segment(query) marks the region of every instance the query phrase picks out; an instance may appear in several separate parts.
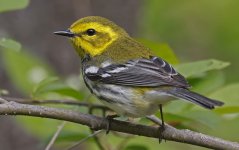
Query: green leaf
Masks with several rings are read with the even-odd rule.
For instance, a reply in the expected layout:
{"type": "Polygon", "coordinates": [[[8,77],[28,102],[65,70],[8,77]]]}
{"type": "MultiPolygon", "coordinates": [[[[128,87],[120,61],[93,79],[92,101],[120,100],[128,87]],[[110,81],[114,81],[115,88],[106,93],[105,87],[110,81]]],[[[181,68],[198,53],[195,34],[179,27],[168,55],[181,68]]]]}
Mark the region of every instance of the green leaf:
{"type": "Polygon", "coordinates": [[[45,92],[46,91],[45,88],[47,85],[52,84],[60,79],[57,77],[48,77],[46,78],[41,81],[33,88],[32,95],[33,97],[37,97],[37,95],[38,95],[45,92]]]}
{"type": "Polygon", "coordinates": [[[84,95],[81,94],[80,91],[74,89],[63,83],[56,77],[50,77],[43,80],[38,84],[37,84],[32,93],[32,96],[36,98],[43,94],[50,93],[55,93],[59,94],[63,96],[66,96],[74,98],[78,100],[83,100],[84,96],[84,95]]]}
{"type": "Polygon", "coordinates": [[[185,109],[186,106],[187,108],[188,103],[182,102],[178,100],[174,100],[176,101],[173,101],[164,105],[164,109],[165,111],[164,112],[176,114],[177,113],[181,113],[181,111],[185,109]]]}
{"type": "Polygon", "coordinates": [[[148,148],[144,145],[139,145],[141,144],[137,145],[132,145],[134,144],[128,146],[124,149],[127,150],[148,150],[148,148]]]}
{"type": "Polygon", "coordinates": [[[172,64],[178,64],[179,62],[175,54],[171,48],[170,48],[168,44],[163,43],[159,43],[161,44],[155,42],[139,39],[139,41],[145,45],[145,46],[150,48],[152,51],[153,49],[153,51],[155,55],[164,59],[168,62],[172,64]]]}
{"type": "MultiPolygon", "coordinates": [[[[199,129],[203,127],[206,128],[210,127],[211,128],[216,124],[221,121],[219,115],[213,111],[210,111],[203,109],[199,106],[197,106],[191,103],[188,103],[182,100],[176,100],[164,106],[164,113],[166,116],[164,117],[167,123],[168,122],[172,121],[173,123],[174,121],[179,122],[181,122],[184,127],[190,128],[195,130],[199,129]]],[[[160,116],[159,112],[157,112],[156,116],[160,117],[160,116]]]]}
{"type": "Polygon", "coordinates": [[[185,110],[185,112],[181,113],[181,115],[187,118],[189,118],[196,121],[194,123],[192,122],[194,124],[191,124],[191,128],[196,128],[203,127],[202,125],[212,128],[221,122],[222,120],[218,114],[212,111],[204,110],[185,110]]]}
{"type": "MultiPolygon", "coordinates": [[[[179,114],[168,113],[164,113],[164,117],[168,119],[166,120],[170,122],[171,121],[180,122],[193,121],[193,119],[186,117],[182,116],[179,114]]],[[[160,117],[160,115],[161,114],[157,113],[157,116],[160,117]]]]}
{"type": "Polygon", "coordinates": [[[223,107],[227,106],[231,106],[236,107],[234,106],[239,106],[239,93],[238,95],[239,89],[239,83],[235,83],[233,84],[232,84],[225,86],[222,88],[210,94],[210,97],[216,99],[222,100],[225,104],[223,107]]]}
{"type": "Polygon", "coordinates": [[[34,86],[40,82],[40,81],[49,76],[53,76],[53,69],[37,57],[31,54],[26,51],[14,51],[6,49],[2,51],[3,56],[2,57],[3,61],[5,65],[5,69],[10,79],[15,86],[22,92],[26,94],[29,94],[32,90],[34,86]]]}
{"type": "Polygon", "coordinates": [[[230,114],[239,113],[239,106],[231,106],[227,107],[223,106],[225,107],[218,107],[215,111],[215,112],[223,114],[230,114]]]}
{"type": "Polygon", "coordinates": [[[201,94],[207,94],[211,92],[213,92],[224,85],[225,81],[225,77],[223,72],[221,71],[211,71],[207,73],[205,77],[201,78],[191,78],[188,80],[189,82],[192,86],[192,90],[195,91],[199,92],[201,94]]]}
{"type": "Polygon", "coordinates": [[[206,60],[194,62],[190,63],[180,64],[174,67],[180,72],[180,73],[186,77],[197,76],[205,72],[213,70],[219,70],[224,68],[230,65],[230,63],[229,62],[225,62],[213,59],[208,59],[210,60],[206,60]]]}
{"type": "MultiPolygon", "coordinates": [[[[176,113],[172,111],[174,113],[168,113],[167,110],[169,109],[165,108],[164,110],[165,110],[163,114],[164,117],[166,122],[172,125],[177,128],[188,128],[192,129],[197,130],[197,129],[198,126],[202,127],[209,127],[206,125],[200,120],[197,119],[199,118],[193,117],[189,117],[186,115],[184,115],[184,112],[176,113]],[[191,126],[191,124],[196,124],[198,125],[197,127],[191,126]]],[[[160,112],[158,112],[157,111],[156,115],[159,119],[161,117],[160,112]]],[[[186,110],[187,111],[190,109],[186,110]]]]}
{"type": "Polygon", "coordinates": [[[21,44],[15,41],[10,39],[3,38],[1,39],[0,40],[0,46],[8,50],[20,51],[21,49],[21,44]]]}
{"type": "Polygon", "coordinates": [[[29,0],[0,0],[0,12],[2,12],[14,10],[22,9],[28,6],[29,2],[29,0]]]}
{"type": "Polygon", "coordinates": [[[62,131],[58,137],[57,140],[57,142],[64,142],[68,141],[69,142],[74,141],[78,141],[88,136],[87,135],[87,134],[75,132],[76,131],[62,131]]]}

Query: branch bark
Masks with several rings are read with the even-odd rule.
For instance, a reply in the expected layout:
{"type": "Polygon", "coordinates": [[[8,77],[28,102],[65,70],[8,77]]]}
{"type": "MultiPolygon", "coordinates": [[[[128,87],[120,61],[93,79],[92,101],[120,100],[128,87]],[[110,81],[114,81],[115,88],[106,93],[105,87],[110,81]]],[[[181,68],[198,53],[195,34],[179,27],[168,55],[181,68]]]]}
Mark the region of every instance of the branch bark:
{"type": "MultiPolygon", "coordinates": [[[[39,106],[26,104],[22,104],[12,101],[7,101],[3,99],[0,99],[0,115],[22,115],[39,117],[55,119],[59,120],[63,120],[80,124],[88,126],[94,130],[106,129],[107,127],[108,120],[104,118],[88,114],[86,114],[69,110],[57,108],[53,108],[44,106],[39,106]]],[[[200,133],[188,130],[179,130],[169,125],[166,125],[165,130],[162,134],[164,140],[179,142],[190,144],[213,149],[239,149],[239,143],[227,141],[222,139],[210,136],[200,133]]],[[[116,120],[112,120],[111,125],[111,130],[130,134],[148,137],[154,138],[158,138],[159,134],[157,127],[143,125],[122,121],[116,120]]]]}

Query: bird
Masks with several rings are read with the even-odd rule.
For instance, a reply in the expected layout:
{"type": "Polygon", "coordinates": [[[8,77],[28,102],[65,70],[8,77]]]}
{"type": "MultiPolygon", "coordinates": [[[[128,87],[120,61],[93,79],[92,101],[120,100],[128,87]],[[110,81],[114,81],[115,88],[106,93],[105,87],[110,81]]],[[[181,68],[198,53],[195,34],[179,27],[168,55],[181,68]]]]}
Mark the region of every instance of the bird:
{"type": "Polygon", "coordinates": [[[81,70],[85,84],[91,92],[94,95],[104,104],[119,115],[135,118],[142,118],[153,114],[160,109],[161,119],[162,121],[161,128],[164,129],[164,124],[162,106],[167,103],[175,99],[190,102],[208,109],[213,109],[217,106],[222,106],[224,103],[220,101],[208,98],[190,90],[190,85],[185,78],[185,77],[175,70],[172,65],[162,58],[155,56],[151,50],[130,36],[124,29],[108,19],[98,16],[89,16],[80,19],[75,22],[67,29],[54,32],[54,34],[68,37],[76,51],[81,59],[81,70]]]}

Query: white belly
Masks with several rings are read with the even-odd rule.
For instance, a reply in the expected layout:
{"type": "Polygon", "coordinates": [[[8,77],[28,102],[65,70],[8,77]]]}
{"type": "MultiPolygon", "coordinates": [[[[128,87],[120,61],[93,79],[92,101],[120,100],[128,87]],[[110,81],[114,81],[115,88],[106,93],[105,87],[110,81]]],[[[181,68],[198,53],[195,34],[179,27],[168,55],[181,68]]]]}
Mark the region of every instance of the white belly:
{"type": "Polygon", "coordinates": [[[90,81],[87,82],[89,88],[92,90],[93,94],[95,94],[102,102],[104,104],[108,107],[113,110],[120,115],[122,115],[130,117],[144,117],[148,115],[154,114],[158,109],[158,105],[170,101],[164,96],[168,96],[163,93],[161,93],[153,90],[145,93],[146,94],[137,93],[133,88],[125,86],[114,85],[108,84],[102,84],[98,83],[97,85],[90,81]]]}

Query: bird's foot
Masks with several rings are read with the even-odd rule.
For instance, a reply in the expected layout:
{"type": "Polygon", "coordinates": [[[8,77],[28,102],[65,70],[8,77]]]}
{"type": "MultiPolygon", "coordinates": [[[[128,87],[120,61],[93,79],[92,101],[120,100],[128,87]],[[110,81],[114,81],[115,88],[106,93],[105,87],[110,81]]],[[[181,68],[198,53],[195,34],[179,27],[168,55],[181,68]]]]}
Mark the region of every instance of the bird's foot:
{"type": "MultiPolygon", "coordinates": [[[[161,124],[158,129],[159,134],[159,138],[158,136],[159,143],[161,143],[163,138],[163,133],[165,129],[165,128],[164,124],[161,124]]],[[[166,143],[166,140],[165,141],[166,143]]]]}
{"type": "Polygon", "coordinates": [[[106,118],[108,122],[107,125],[106,129],[106,133],[107,135],[110,131],[111,122],[114,118],[119,117],[119,116],[115,114],[113,115],[107,115],[106,118]]]}

